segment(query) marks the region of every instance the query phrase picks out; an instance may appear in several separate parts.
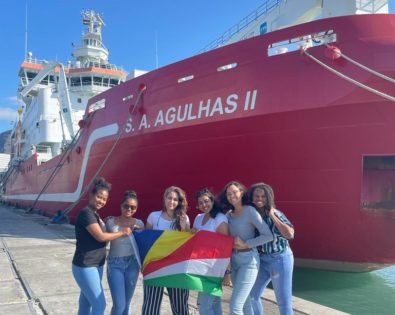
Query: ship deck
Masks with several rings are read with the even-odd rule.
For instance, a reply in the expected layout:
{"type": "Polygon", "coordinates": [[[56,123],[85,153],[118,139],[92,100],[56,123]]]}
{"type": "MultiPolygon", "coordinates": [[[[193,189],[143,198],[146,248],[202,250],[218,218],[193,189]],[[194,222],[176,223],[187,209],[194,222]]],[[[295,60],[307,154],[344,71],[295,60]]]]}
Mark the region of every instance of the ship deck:
{"type": "MultiPolygon", "coordinates": [[[[48,218],[37,214],[28,213],[24,210],[2,205],[0,209],[0,271],[0,314],[75,314],[77,310],[79,291],[71,272],[71,262],[75,247],[74,226],[67,224],[52,224],[48,218]]],[[[295,315],[312,314],[340,315],[345,313],[338,311],[294,297],[294,305],[295,315]]],[[[267,290],[264,296],[265,314],[272,315],[279,314],[272,290],[267,290]]],[[[143,296],[142,281],[140,276],[132,303],[132,310],[141,310],[143,296]]],[[[229,298],[232,290],[227,287],[224,291],[223,304],[223,314],[229,314],[229,298]]],[[[111,298],[105,275],[103,277],[107,306],[105,314],[109,314],[111,307],[111,298]]],[[[198,314],[196,306],[197,293],[191,291],[190,300],[191,314],[198,314]]],[[[172,314],[168,299],[164,298],[162,304],[161,315],[172,314]]]]}

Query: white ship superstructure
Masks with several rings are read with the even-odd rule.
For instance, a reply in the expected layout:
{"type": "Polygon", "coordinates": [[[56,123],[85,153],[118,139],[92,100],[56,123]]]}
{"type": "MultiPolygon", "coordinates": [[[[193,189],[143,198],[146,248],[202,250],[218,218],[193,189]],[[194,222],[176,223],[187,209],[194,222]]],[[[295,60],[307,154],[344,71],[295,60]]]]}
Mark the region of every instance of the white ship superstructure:
{"type": "Polygon", "coordinates": [[[82,118],[89,98],[123,82],[126,78],[127,74],[123,69],[113,64],[109,63],[108,58],[109,53],[102,41],[102,28],[105,24],[101,16],[93,11],[86,10],[82,12],[83,24],[88,26],[82,37],[81,43],[74,46],[73,54],[74,62],[70,61],[65,64],[55,61],[38,60],[29,52],[19,70],[20,84],[18,90],[18,95],[24,105],[15,128],[12,134],[12,156],[16,159],[23,160],[36,153],[38,165],[43,162],[61,153],[63,147],[69,143],[76,134],[79,128],[78,123],[82,118]]]}

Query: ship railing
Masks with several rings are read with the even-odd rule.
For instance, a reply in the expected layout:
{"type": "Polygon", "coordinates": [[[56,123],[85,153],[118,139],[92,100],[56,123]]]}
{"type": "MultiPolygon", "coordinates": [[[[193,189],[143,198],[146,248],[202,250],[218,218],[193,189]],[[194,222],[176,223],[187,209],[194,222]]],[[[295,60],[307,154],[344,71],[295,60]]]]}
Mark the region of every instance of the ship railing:
{"type": "Polygon", "coordinates": [[[77,64],[68,65],[68,68],[75,68],[73,69],[79,68],[83,68],[94,67],[112,70],[125,72],[126,74],[126,70],[121,67],[111,63],[105,63],[98,61],[88,61],[81,63],[82,62],[75,63],[77,64]]]}
{"type": "Polygon", "coordinates": [[[35,149],[37,153],[42,153],[51,154],[51,148],[50,146],[38,145],[37,145],[35,149]]]}
{"type": "Polygon", "coordinates": [[[37,154],[37,165],[39,165],[49,160],[53,157],[51,147],[43,145],[37,145],[32,152],[33,154],[37,154]]]}
{"type": "Polygon", "coordinates": [[[216,39],[203,48],[199,53],[207,52],[208,51],[222,46],[232,38],[232,37],[240,32],[256,21],[263,15],[267,14],[275,8],[279,6],[279,4],[284,0],[267,0],[254,11],[241,20],[240,22],[233,26],[216,39]]]}
{"type": "Polygon", "coordinates": [[[36,64],[43,64],[43,65],[48,63],[48,61],[44,59],[33,58],[32,56],[28,56],[23,60],[26,62],[36,64]]]}
{"type": "Polygon", "coordinates": [[[80,40],[80,44],[74,45],[73,43],[73,47],[78,49],[80,48],[84,48],[87,46],[95,47],[99,47],[104,49],[108,51],[108,50],[101,40],[100,41],[101,34],[94,34],[88,31],[81,32],[83,37],[82,42],[80,40]]]}
{"type": "MultiPolygon", "coordinates": [[[[106,62],[106,63],[102,62],[98,61],[88,61],[84,63],[78,63],[72,64],[70,63],[65,66],[66,69],[69,68],[75,69],[76,68],[95,67],[112,70],[125,72],[126,74],[126,70],[122,67],[111,63],[106,62]]],[[[26,57],[24,61],[29,63],[38,64],[44,65],[48,63],[48,61],[44,59],[40,59],[31,57],[26,57]]]]}
{"type": "Polygon", "coordinates": [[[381,12],[383,8],[385,8],[388,4],[388,0],[358,0],[356,3],[356,9],[359,11],[366,13],[376,13],[381,12]]]}

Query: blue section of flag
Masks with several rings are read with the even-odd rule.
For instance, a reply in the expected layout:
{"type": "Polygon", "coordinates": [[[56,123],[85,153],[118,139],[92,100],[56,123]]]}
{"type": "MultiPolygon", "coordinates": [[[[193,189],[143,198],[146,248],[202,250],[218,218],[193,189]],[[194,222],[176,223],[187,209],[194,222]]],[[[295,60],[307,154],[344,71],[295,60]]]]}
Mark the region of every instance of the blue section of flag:
{"type": "Polygon", "coordinates": [[[143,262],[147,254],[151,247],[160,236],[162,235],[163,231],[161,230],[135,230],[133,233],[134,237],[138,245],[141,262],[143,262]]]}

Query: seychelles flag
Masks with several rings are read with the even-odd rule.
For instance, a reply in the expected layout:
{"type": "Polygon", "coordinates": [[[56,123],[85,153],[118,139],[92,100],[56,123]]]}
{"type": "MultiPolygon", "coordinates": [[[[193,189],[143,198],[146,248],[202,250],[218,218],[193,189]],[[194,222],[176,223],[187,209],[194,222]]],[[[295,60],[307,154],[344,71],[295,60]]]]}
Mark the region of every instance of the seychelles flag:
{"type": "Polygon", "coordinates": [[[153,230],[139,230],[133,232],[134,239],[139,253],[144,282],[147,285],[151,285],[163,287],[182,288],[209,293],[210,295],[222,296],[222,280],[226,269],[229,263],[233,245],[233,238],[220,234],[207,231],[200,231],[194,234],[188,232],[153,230]]]}

